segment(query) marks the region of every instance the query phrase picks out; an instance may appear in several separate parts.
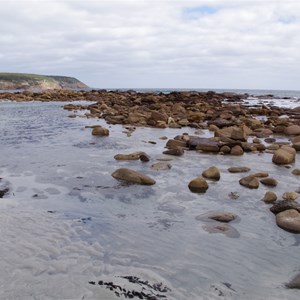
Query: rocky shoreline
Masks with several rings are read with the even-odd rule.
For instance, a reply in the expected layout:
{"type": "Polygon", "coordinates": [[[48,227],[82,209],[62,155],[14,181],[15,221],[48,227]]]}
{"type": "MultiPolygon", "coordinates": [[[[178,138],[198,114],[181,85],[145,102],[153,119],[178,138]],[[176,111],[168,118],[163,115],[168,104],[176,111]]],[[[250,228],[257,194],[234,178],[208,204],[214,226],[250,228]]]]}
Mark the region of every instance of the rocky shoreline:
{"type": "MultiPolygon", "coordinates": [[[[165,140],[165,148],[162,152],[165,158],[158,163],[153,163],[153,154],[140,151],[129,153],[119,153],[114,156],[115,161],[123,160],[128,161],[135,160],[137,164],[151,163],[150,169],[160,172],[168,172],[172,167],[171,158],[176,159],[189,152],[211,155],[212,159],[217,155],[232,157],[232,165],[235,165],[236,158],[247,153],[253,154],[252,159],[263,153],[269,153],[269,163],[282,168],[288,168],[291,176],[299,177],[300,173],[299,165],[300,137],[300,106],[293,108],[285,108],[267,105],[263,99],[273,99],[272,96],[260,96],[261,103],[253,106],[249,105],[248,95],[242,95],[227,93],[172,92],[168,94],[109,91],[46,91],[41,93],[25,92],[0,94],[1,99],[21,102],[32,101],[56,101],[67,102],[85,100],[94,102],[89,104],[66,103],[63,108],[73,113],[70,117],[81,117],[93,119],[104,119],[107,124],[121,124],[125,129],[126,136],[130,137],[137,127],[147,127],[160,128],[162,135],[161,140],[165,140]],[[183,129],[188,127],[195,129],[193,134],[184,133],[168,138],[163,135],[163,128],[170,128],[183,129]]],[[[231,173],[238,173],[242,176],[235,183],[250,193],[263,185],[269,189],[266,193],[261,195],[262,205],[266,205],[266,211],[271,211],[274,215],[274,223],[287,232],[300,233],[300,205],[297,201],[300,193],[300,186],[294,185],[294,190],[286,189],[283,194],[274,193],[274,188],[279,184],[284,185],[283,181],[279,182],[276,173],[269,174],[268,169],[251,171],[251,160],[248,166],[236,166],[221,170],[220,165],[212,166],[204,170],[200,170],[200,175],[186,183],[186,189],[192,193],[204,194],[208,189],[212,189],[223,176],[227,176],[231,173]]],[[[202,223],[203,230],[212,234],[216,233],[223,234],[230,238],[238,238],[240,235],[234,224],[244,217],[227,211],[215,211],[194,217],[202,223]]],[[[111,173],[114,179],[134,184],[151,185],[157,184],[155,180],[144,174],[128,168],[120,168],[111,173]]],[[[97,139],[108,139],[114,134],[110,126],[86,126],[88,131],[97,139]]],[[[289,288],[300,288],[298,277],[286,285],[289,288]]],[[[1,195],[5,196],[9,191],[3,179],[0,188],[1,195]]],[[[239,198],[238,193],[232,192],[230,198],[234,200],[239,198]]]]}

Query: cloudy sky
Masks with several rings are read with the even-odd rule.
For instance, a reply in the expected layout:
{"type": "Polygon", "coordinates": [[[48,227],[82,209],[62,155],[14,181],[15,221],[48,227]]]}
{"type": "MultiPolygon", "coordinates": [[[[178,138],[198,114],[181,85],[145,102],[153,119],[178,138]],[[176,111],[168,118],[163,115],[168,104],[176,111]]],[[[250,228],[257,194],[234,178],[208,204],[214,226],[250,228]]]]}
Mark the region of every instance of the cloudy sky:
{"type": "Polygon", "coordinates": [[[18,72],[74,76],[92,87],[107,88],[228,88],[265,89],[287,89],[300,90],[300,0],[150,0],[0,0],[0,72],[18,72]]]}

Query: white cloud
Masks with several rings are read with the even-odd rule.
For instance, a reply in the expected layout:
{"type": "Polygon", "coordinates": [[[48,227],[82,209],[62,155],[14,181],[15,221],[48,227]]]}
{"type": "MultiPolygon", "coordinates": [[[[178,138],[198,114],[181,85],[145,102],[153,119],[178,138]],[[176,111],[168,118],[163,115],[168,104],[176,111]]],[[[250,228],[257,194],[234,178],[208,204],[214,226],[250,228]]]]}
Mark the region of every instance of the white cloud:
{"type": "Polygon", "coordinates": [[[103,87],[149,87],[266,88],[299,89],[298,82],[300,75],[300,1],[266,1],[218,0],[196,1],[183,0],[163,1],[133,0],[87,1],[68,0],[54,1],[40,0],[6,1],[0,1],[0,63],[3,71],[28,72],[48,74],[73,75],[92,86],[103,87]]]}

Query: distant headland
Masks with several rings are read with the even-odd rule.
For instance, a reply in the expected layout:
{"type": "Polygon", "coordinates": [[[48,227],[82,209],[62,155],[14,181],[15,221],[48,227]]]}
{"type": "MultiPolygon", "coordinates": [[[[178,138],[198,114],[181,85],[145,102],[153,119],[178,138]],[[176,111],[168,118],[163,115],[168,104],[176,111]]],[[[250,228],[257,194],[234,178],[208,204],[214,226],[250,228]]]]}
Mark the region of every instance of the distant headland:
{"type": "Polygon", "coordinates": [[[20,90],[53,89],[79,89],[87,88],[89,87],[77,79],[72,77],[62,76],[53,76],[32,74],[18,73],[0,73],[0,90],[20,90]]]}

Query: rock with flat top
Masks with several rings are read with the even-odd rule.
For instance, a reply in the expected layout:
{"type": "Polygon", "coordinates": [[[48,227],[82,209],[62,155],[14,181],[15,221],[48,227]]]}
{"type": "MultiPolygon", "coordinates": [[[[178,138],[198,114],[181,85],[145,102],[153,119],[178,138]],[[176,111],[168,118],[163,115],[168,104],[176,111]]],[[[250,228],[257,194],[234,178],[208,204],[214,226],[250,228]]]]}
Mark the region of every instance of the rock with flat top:
{"type": "Polygon", "coordinates": [[[256,177],[249,175],[251,176],[244,177],[239,180],[239,182],[241,185],[251,189],[257,189],[259,186],[259,181],[256,177]]]}
{"type": "Polygon", "coordinates": [[[118,180],[124,181],[126,182],[139,184],[144,185],[151,185],[155,184],[155,180],[143,174],[133,170],[125,168],[121,168],[112,173],[112,177],[118,180]]]}

